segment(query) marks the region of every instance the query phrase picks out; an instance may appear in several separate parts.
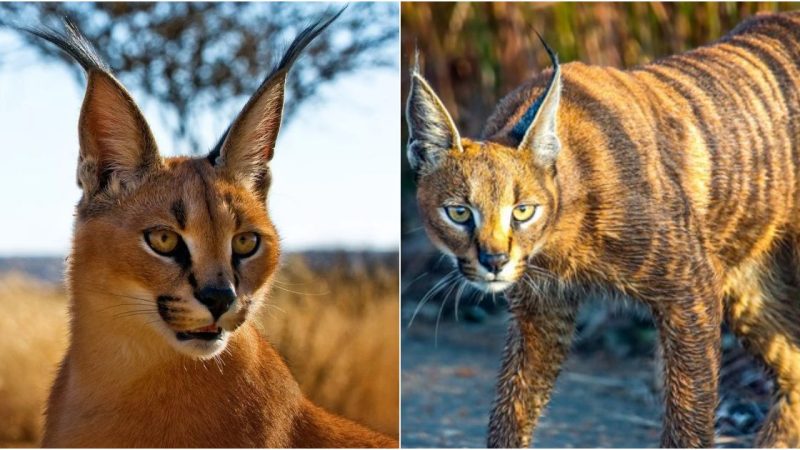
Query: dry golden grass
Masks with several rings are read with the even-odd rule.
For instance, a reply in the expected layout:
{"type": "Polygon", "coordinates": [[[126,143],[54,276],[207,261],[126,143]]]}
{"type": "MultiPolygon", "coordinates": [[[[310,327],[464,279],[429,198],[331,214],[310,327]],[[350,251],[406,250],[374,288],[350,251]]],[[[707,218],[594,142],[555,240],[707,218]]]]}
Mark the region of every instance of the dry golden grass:
{"type": "MultiPolygon", "coordinates": [[[[393,436],[398,437],[399,409],[399,353],[398,280],[396,256],[357,255],[342,253],[316,257],[313,264],[303,255],[290,255],[279,273],[269,305],[262,310],[258,318],[260,328],[284,357],[307,395],[317,403],[330,410],[393,436]]],[[[5,336],[0,342],[0,446],[35,446],[41,434],[42,413],[51,381],[67,343],[66,295],[60,287],[11,272],[0,275],[0,326],[5,336]]]]}
{"type": "Polygon", "coordinates": [[[262,331],[284,357],[306,394],[324,407],[397,438],[399,419],[399,323],[397,259],[392,266],[372,257],[368,260],[342,255],[328,257],[327,270],[312,269],[300,255],[290,256],[276,279],[271,300],[261,313],[262,331]]]}
{"type": "Polygon", "coordinates": [[[4,275],[0,281],[0,328],[5,336],[0,341],[0,446],[22,446],[33,445],[38,441],[42,428],[42,414],[48,392],[58,363],[67,345],[67,315],[64,291],[53,285],[41,283],[16,272],[12,272],[4,275]]]}

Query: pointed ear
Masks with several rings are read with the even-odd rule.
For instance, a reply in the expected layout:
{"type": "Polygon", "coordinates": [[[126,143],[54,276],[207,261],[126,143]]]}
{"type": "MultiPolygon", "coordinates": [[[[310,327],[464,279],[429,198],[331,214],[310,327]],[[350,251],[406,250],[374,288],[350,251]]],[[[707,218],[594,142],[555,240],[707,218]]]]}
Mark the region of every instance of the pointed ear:
{"type": "Polygon", "coordinates": [[[78,183],[88,198],[102,191],[113,193],[137,183],[148,170],[156,168],[161,162],[153,136],[143,116],[128,92],[114,76],[109,68],[74,23],[66,19],[64,23],[66,34],[52,29],[20,27],[16,28],[52,43],[81,65],[87,75],[87,86],[79,120],[79,133],[80,151],[78,169],[78,183]]]}
{"type": "Polygon", "coordinates": [[[288,72],[303,50],[344,11],[346,6],[333,15],[319,20],[305,29],[294,39],[278,64],[257,90],[208,156],[209,161],[219,170],[222,175],[235,182],[242,183],[265,199],[270,180],[269,163],[273,157],[275,145],[281,124],[284,101],[284,87],[288,72]]]}
{"type": "Polygon", "coordinates": [[[560,102],[561,84],[561,73],[558,58],[549,46],[542,40],[553,64],[553,74],[544,93],[538,98],[534,102],[523,115],[519,122],[515,125],[511,132],[512,137],[520,138],[519,150],[531,152],[537,165],[543,168],[553,168],[561,147],[561,143],[557,135],[557,114],[560,102]]]}
{"type": "Polygon", "coordinates": [[[412,73],[410,90],[407,102],[406,114],[409,136],[407,151],[407,157],[412,168],[417,174],[434,169],[443,156],[450,150],[455,148],[462,151],[461,140],[454,122],[441,101],[415,67],[412,73]]]}
{"type": "Polygon", "coordinates": [[[91,195],[106,189],[112,193],[131,186],[140,180],[144,173],[160,165],[160,159],[154,138],[142,114],[124,87],[109,73],[99,70],[89,70],[87,87],[81,111],[79,125],[80,154],[78,173],[78,182],[86,194],[91,195]]]}
{"type": "Polygon", "coordinates": [[[287,70],[285,69],[273,74],[263,83],[228,129],[217,148],[208,157],[215,166],[230,179],[243,183],[248,187],[258,191],[268,188],[269,178],[268,162],[273,158],[275,145],[281,124],[284,101],[284,88],[287,70]]]}

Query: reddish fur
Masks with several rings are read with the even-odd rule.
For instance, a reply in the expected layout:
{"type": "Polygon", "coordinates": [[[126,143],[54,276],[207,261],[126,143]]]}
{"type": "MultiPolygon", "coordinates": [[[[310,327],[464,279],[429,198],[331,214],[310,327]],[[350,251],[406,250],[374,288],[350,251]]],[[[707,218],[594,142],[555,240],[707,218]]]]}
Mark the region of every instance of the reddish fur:
{"type": "MultiPolygon", "coordinates": [[[[44,446],[250,447],[397,447],[396,441],[328,413],[305,399],[281,358],[269,344],[258,335],[248,320],[265,296],[279,256],[278,238],[258,196],[219,177],[206,159],[175,158],[164,161],[161,168],[148,175],[135,192],[116,199],[117,203],[100,213],[87,206],[79,211],[72,254],[69,259],[69,289],[72,299],[71,344],[49,399],[44,446]],[[240,293],[246,300],[236,319],[241,325],[218,360],[199,360],[179,354],[146,324],[157,317],[124,312],[142,310],[142,303],[125,300],[144,291],[191,297],[191,289],[178,266],[158,260],[142,248],[141,230],[153,223],[172,223],[168,207],[178,198],[185,199],[188,222],[182,234],[204,244],[205,252],[193,254],[192,270],[201,284],[226,266],[226,246],[236,227],[230,210],[237,210],[243,227],[259,230],[265,250],[241,267],[240,293]],[[209,222],[208,210],[212,212],[215,222],[209,222]],[[215,193],[209,198],[207,188],[215,193]]],[[[180,317],[173,324],[180,326],[180,317]]]]}
{"type": "Polygon", "coordinates": [[[329,413],[304,398],[297,384],[279,355],[249,324],[239,330],[230,344],[230,352],[223,355],[220,361],[203,361],[163,354],[163,361],[132,377],[126,377],[113,367],[102,368],[82,349],[71,348],[54,386],[48,408],[48,423],[43,443],[44,447],[298,447],[397,447],[396,441],[329,413]],[[84,367],[93,372],[82,378],[84,367]]]}
{"type": "MultiPolygon", "coordinates": [[[[101,66],[85,65],[89,78],[80,121],[81,150],[77,177],[84,193],[77,209],[72,251],[67,265],[71,315],[70,344],[49,399],[43,445],[49,447],[397,447],[397,441],[327,412],[307,400],[276,350],[257,333],[251,322],[255,311],[266,301],[280,255],[280,242],[265,205],[270,181],[269,165],[280,122],[285,74],[301,50],[338,15],[308,27],[290,46],[278,69],[268,78],[231,127],[223,143],[208,157],[162,159],[144,118],[123,86],[101,66]],[[181,237],[172,254],[157,253],[145,237],[156,228],[181,237]],[[232,300],[216,317],[201,299],[205,288],[228,291],[232,300]],[[251,255],[235,256],[231,243],[239,233],[255,233],[261,244],[251,255]],[[218,329],[217,339],[181,339],[187,332],[218,329]]],[[[83,42],[71,43],[52,35],[48,39],[77,54],[79,61],[96,60],[83,42]]]]}

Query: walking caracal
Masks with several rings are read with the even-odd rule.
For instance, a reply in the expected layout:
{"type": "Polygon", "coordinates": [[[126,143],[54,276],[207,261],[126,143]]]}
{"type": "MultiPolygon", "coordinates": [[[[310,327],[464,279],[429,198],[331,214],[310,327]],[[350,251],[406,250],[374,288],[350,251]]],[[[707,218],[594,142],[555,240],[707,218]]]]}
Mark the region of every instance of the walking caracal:
{"type": "Polygon", "coordinates": [[[453,259],[462,276],[486,292],[507,292],[512,318],[494,406],[489,422],[489,447],[526,447],[569,349],[580,301],[587,297],[632,298],[651,307],[664,355],[665,408],[662,446],[713,447],[720,353],[720,332],[723,316],[745,345],[763,360],[776,376],[775,401],[757,439],[757,446],[800,446],[800,136],[800,11],[752,17],[714,44],[628,70],[572,62],[561,66],[548,47],[554,68],[519,87],[500,102],[478,140],[461,138],[452,119],[429,85],[415,69],[408,102],[409,160],[417,175],[419,205],[426,230],[436,245],[453,259]]]}

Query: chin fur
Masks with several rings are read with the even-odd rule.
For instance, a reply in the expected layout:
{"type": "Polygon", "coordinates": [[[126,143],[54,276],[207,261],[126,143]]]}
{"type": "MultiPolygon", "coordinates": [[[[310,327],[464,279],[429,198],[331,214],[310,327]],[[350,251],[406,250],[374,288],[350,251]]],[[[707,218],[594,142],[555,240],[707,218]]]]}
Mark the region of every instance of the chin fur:
{"type": "Polygon", "coordinates": [[[227,346],[232,332],[224,329],[218,338],[213,340],[203,340],[199,339],[183,340],[178,339],[177,333],[162,322],[156,322],[155,328],[171,347],[183,355],[196,359],[205,360],[213,358],[223,352],[227,346]]]}
{"type": "Polygon", "coordinates": [[[469,280],[471,285],[475,287],[481,291],[487,293],[500,293],[504,291],[513,286],[514,282],[504,281],[483,281],[469,280]]]}

